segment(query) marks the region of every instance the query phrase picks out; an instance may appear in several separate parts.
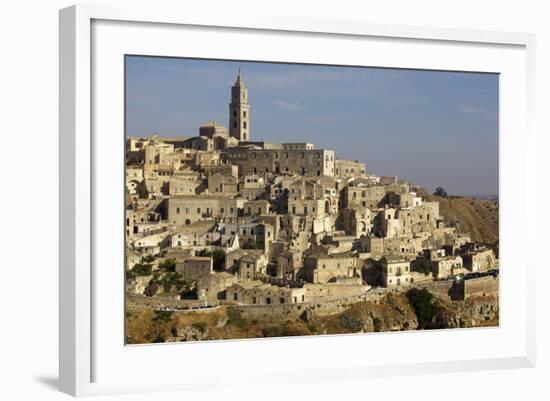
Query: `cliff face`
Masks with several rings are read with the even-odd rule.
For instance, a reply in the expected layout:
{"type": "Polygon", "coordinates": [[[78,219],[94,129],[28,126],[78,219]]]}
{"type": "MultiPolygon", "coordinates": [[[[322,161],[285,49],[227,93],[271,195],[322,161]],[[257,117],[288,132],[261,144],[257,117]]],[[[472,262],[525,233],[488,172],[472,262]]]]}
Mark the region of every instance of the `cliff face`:
{"type": "MultiPolygon", "coordinates": [[[[361,302],[350,306],[341,312],[330,315],[318,315],[315,310],[305,309],[300,317],[264,315],[253,318],[244,316],[237,308],[224,307],[208,312],[173,313],[169,312],[155,312],[149,309],[129,313],[127,321],[127,339],[129,343],[137,344],[142,343],[217,340],[222,339],[297,336],[320,334],[341,334],[417,330],[419,325],[415,310],[404,293],[396,294],[390,293],[378,301],[361,302]]],[[[498,296],[472,297],[464,301],[451,301],[436,295],[431,302],[435,305],[436,312],[425,327],[431,329],[461,328],[499,326],[499,313],[498,296]]]]}
{"type": "MultiPolygon", "coordinates": [[[[347,310],[337,315],[313,319],[313,323],[325,334],[336,334],[348,332],[376,332],[414,330],[418,329],[418,320],[414,310],[404,294],[395,295],[391,293],[379,303],[365,302],[354,305],[347,310]],[[356,330],[348,330],[353,327],[356,330]]],[[[484,297],[472,297],[464,301],[452,301],[435,296],[433,301],[437,311],[435,315],[427,325],[425,329],[442,329],[499,326],[499,309],[498,296],[486,296],[484,297]]]]}
{"type": "Polygon", "coordinates": [[[487,296],[483,297],[479,296],[470,298],[464,301],[446,301],[439,299],[436,302],[440,310],[433,321],[433,328],[457,328],[484,327],[499,326],[499,300],[497,296],[487,296]]]}
{"type": "Polygon", "coordinates": [[[440,214],[448,224],[458,222],[460,232],[468,233],[473,240],[477,241],[493,243],[498,240],[499,228],[499,208],[497,202],[489,200],[466,197],[458,197],[446,198],[433,196],[429,196],[428,200],[439,202],[440,214]]]}

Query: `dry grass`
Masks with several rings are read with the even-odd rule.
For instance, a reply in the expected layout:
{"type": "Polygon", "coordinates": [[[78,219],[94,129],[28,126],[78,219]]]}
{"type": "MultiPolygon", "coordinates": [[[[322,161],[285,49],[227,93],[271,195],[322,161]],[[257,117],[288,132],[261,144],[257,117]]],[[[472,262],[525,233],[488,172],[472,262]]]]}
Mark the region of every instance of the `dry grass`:
{"type": "Polygon", "coordinates": [[[450,198],[445,198],[430,196],[428,200],[439,201],[440,213],[448,223],[456,221],[459,223],[460,232],[468,233],[473,240],[492,243],[498,240],[499,226],[499,209],[497,203],[493,201],[487,200],[464,197],[450,198]]]}

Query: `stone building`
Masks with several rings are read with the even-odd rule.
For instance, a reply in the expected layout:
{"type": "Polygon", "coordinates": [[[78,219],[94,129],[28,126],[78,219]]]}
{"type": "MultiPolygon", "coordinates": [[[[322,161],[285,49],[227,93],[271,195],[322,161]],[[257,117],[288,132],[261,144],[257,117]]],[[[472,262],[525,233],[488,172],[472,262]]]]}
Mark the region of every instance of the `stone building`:
{"type": "Polygon", "coordinates": [[[298,174],[304,176],[334,176],[334,162],[335,156],[334,151],[330,150],[300,149],[263,149],[244,147],[240,146],[235,148],[230,148],[221,152],[221,157],[224,162],[239,166],[239,175],[256,174],[298,174]]]}
{"type": "MultiPolygon", "coordinates": [[[[273,143],[251,140],[248,90],[240,73],[230,91],[228,128],[215,121],[200,125],[197,136],[167,138],[154,135],[147,138],[128,137],[126,141],[126,226],[127,268],[145,259],[157,266],[159,261],[169,257],[176,261],[176,269],[185,279],[197,282],[198,304],[216,305],[222,302],[255,305],[278,305],[305,302],[322,302],[328,298],[349,297],[361,298],[373,284],[393,288],[437,279],[444,280],[465,270],[472,272],[498,267],[494,249],[498,251],[498,244],[473,244],[468,235],[446,225],[439,212],[439,203],[422,200],[420,188],[396,177],[367,174],[365,163],[338,159],[333,150],[318,149],[310,142],[273,143]],[[225,271],[213,272],[213,258],[194,256],[199,251],[210,251],[215,249],[225,251],[225,271]]],[[[145,280],[129,283],[128,290],[142,292],[145,280]]],[[[262,313],[264,308],[249,308],[262,313]]]]}
{"type": "Polygon", "coordinates": [[[449,255],[451,256],[446,256],[432,260],[431,264],[432,268],[432,273],[435,278],[445,279],[451,276],[464,273],[464,268],[463,261],[461,257],[457,255],[449,255]]]}
{"type": "Polygon", "coordinates": [[[238,265],[237,276],[239,281],[248,281],[255,280],[261,277],[266,275],[266,269],[267,265],[265,259],[261,256],[253,254],[247,254],[242,256],[239,260],[238,265]]]}
{"type": "Polygon", "coordinates": [[[365,164],[357,161],[343,160],[336,160],[335,165],[335,176],[340,178],[353,177],[360,177],[366,173],[366,168],[365,164]]]}
{"type": "Polygon", "coordinates": [[[197,286],[198,299],[207,301],[210,304],[215,304],[220,300],[225,298],[225,290],[237,282],[237,277],[231,273],[225,272],[214,272],[206,275],[203,275],[198,279],[197,286]]]}
{"type": "Polygon", "coordinates": [[[371,234],[373,227],[373,220],[374,216],[369,208],[359,207],[360,208],[348,209],[342,209],[342,221],[345,232],[349,235],[359,238],[362,236],[368,236],[371,234]]]}
{"type": "Polygon", "coordinates": [[[314,283],[326,283],[339,277],[351,277],[360,276],[361,268],[358,266],[356,257],[348,254],[336,254],[334,255],[311,255],[306,257],[304,261],[304,277],[306,281],[314,283]]]}
{"type": "Polygon", "coordinates": [[[262,305],[272,305],[293,304],[300,303],[305,301],[305,288],[292,288],[282,287],[266,284],[260,281],[252,281],[248,283],[240,283],[234,284],[226,290],[226,300],[239,304],[262,305]]]}
{"type": "Polygon", "coordinates": [[[232,176],[223,175],[219,173],[214,173],[208,177],[208,192],[211,194],[221,194],[229,196],[235,195],[238,190],[238,181],[236,177],[232,176]]]}
{"type": "Polygon", "coordinates": [[[238,209],[242,207],[243,202],[241,202],[237,199],[217,195],[205,195],[187,196],[181,195],[170,197],[167,201],[167,219],[171,224],[182,225],[188,225],[201,220],[214,219],[233,219],[237,217],[238,213],[238,209]]]}
{"type": "Polygon", "coordinates": [[[303,266],[303,252],[289,250],[282,253],[277,258],[277,264],[276,277],[280,279],[290,279],[295,280],[303,266]]]}
{"type": "Polygon", "coordinates": [[[343,190],[343,208],[350,208],[352,209],[361,207],[373,209],[376,209],[384,205],[383,201],[386,195],[386,189],[382,186],[356,186],[348,185],[343,190]]]}
{"type": "Polygon", "coordinates": [[[398,256],[387,255],[380,260],[381,264],[382,276],[382,283],[384,287],[388,287],[409,286],[411,283],[411,273],[410,262],[398,256]]]}
{"type": "Polygon", "coordinates": [[[176,261],[176,272],[181,273],[184,279],[187,280],[198,281],[202,277],[213,273],[213,263],[211,257],[203,257],[195,256],[193,257],[189,257],[180,262],[181,261],[176,261]]]}
{"type": "Polygon", "coordinates": [[[479,247],[462,253],[462,257],[464,262],[464,267],[471,272],[475,272],[490,269],[496,266],[496,259],[493,250],[489,248],[479,247]]]}
{"type": "Polygon", "coordinates": [[[195,195],[197,190],[201,183],[196,175],[174,175],[169,177],[168,184],[168,195],[195,195]]]}

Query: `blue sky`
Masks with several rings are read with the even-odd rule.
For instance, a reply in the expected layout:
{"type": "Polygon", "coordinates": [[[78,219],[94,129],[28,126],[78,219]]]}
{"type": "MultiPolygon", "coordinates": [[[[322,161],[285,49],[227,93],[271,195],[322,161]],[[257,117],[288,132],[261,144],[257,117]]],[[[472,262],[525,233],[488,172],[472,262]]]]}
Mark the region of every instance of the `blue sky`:
{"type": "Polygon", "coordinates": [[[126,62],[126,134],[134,136],[145,136],[155,133],[161,136],[196,136],[200,125],[212,119],[228,126],[228,106],[230,91],[239,67],[249,91],[251,139],[276,143],[301,141],[314,143],[317,148],[334,149],[340,159],[358,160],[366,163],[369,173],[397,175],[432,190],[441,185],[451,194],[498,195],[498,74],[489,74],[290,64],[263,63],[128,56],[126,62]]]}

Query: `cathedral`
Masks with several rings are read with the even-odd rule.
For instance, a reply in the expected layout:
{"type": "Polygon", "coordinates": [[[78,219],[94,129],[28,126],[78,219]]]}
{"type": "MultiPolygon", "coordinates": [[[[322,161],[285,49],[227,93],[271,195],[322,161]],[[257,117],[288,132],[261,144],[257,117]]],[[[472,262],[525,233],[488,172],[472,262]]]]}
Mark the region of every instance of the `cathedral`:
{"type": "Polygon", "coordinates": [[[237,78],[234,84],[231,88],[231,100],[229,104],[229,131],[222,124],[215,121],[210,121],[206,123],[199,128],[199,136],[187,139],[182,147],[205,151],[221,150],[237,146],[242,142],[246,142],[250,141],[250,106],[248,103],[248,89],[245,84],[239,69],[237,78]]]}

